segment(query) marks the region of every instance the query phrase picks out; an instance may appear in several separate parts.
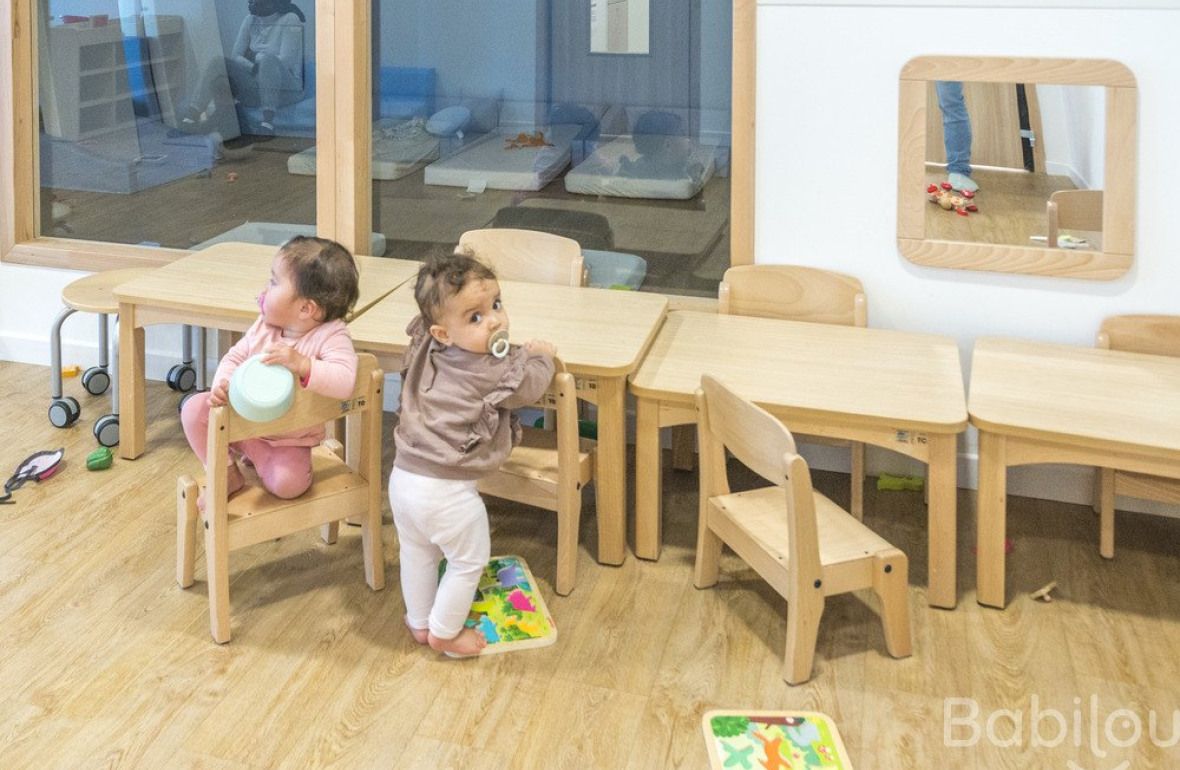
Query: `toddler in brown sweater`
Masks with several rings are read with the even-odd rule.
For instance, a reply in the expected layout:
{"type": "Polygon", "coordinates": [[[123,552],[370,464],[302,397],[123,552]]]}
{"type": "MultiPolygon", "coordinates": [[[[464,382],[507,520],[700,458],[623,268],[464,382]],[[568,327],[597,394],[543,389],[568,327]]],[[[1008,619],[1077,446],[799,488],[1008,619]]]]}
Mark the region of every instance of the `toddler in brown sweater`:
{"type": "Polygon", "coordinates": [[[520,437],[520,427],[511,410],[534,403],[545,391],[553,377],[555,346],[534,339],[521,346],[512,346],[503,358],[492,354],[494,339],[507,331],[509,323],[495,274],[489,267],[471,256],[451,255],[428,260],[418,273],[414,294],[421,313],[406,328],[411,340],[405,354],[399,420],[395,433],[396,456],[389,482],[389,496],[400,543],[400,571],[407,623],[416,641],[455,656],[477,654],[487,643],[476,629],[464,627],[478,580],[491,554],[486,508],[477,490],[478,479],[500,467],[520,437]],[[438,580],[438,564],[444,556],[448,563],[442,579],[438,580]]]}

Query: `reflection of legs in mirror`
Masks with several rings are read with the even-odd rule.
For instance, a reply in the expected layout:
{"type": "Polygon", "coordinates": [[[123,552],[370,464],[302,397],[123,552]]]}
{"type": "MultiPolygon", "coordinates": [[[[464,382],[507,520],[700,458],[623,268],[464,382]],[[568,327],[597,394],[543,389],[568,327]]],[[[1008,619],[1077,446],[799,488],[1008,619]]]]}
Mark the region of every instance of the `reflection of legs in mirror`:
{"type": "Polygon", "coordinates": [[[954,189],[973,192],[979,187],[971,178],[971,156],[972,134],[969,114],[965,103],[961,81],[936,81],[936,90],[943,119],[944,142],[947,160],[948,180],[954,189]]]}

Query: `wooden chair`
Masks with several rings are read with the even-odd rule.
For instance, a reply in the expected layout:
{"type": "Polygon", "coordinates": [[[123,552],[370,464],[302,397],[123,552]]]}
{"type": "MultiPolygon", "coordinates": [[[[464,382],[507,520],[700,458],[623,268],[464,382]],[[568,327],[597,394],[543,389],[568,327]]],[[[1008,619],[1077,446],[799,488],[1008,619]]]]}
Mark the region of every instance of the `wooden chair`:
{"type": "MultiPolygon", "coordinates": [[[[727,270],[719,287],[719,313],[861,327],[867,327],[867,301],[860,281],[853,277],[831,271],[792,265],[750,265],[734,267],[727,270]]],[[[851,447],[851,488],[850,507],[852,514],[859,519],[863,519],[863,497],[865,474],[865,445],[861,442],[800,435],[798,440],[808,443],[851,447]]]]}
{"type": "Polygon", "coordinates": [[[211,633],[217,643],[229,642],[231,636],[228,558],[230,551],[320,525],[324,542],[335,543],[339,521],[347,516],[360,516],[366,581],[374,591],[384,588],[384,566],[381,536],[381,434],[383,373],[371,354],[359,354],[355,389],[348,401],[335,400],[298,388],[294,402],[285,416],[269,423],[247,422],[228,405],[210,409],[206,484],[186,475],[179,478],[177,501],[177,581],[183,589],[192,585],[197,520],[204,522],[211,633]],[[283,499],[272,496],[257,484],[249,485],[229,501],[226,496],[229,443],[257,436],[277,434],[346,417],[349,439],[347,462],[341,444],[330,440],[312,450],[313,484],[300,498],[283,499]],[[196,499],[204,488],[205,511],[199,512],[196,499]]]}
{"type": "Polygon", "coordinates": [[[696,399],[701,456],[699,529],[694,579],[697,588],[707,588],[717,583],[722,545],[727,544],[788,601],[784,680],[795,685],[810,679],[819,624],[826,596],[870,588],[879,596],[886,646],[892,657],[911,655],[907,556],[821,494],[813,491],[809,470],[788,429],[775,417],[734,393],[710,375],[704,375],[696,399]],[[775,486],[733,494],[729,491],[725,450],[775,486]]]}
{"type": "MultiPolygon", "coordinates": [[[[1097,468],[1094,509],[1100,514],[1100,555],[1110,560],[1114,555],[1114,523],[1115,495],[1121,495],[1171,504],[1180,504],[1180,480],[1105,468],[1097,468]]],[[[1097,337],[1096,347],[1107,349],[1166,356],[1180,357],[1180,316],[1150,315],[1123,315],[1104,319],[1097,337]]]]}
{"type": "Polygon", "coordinates": [[[1061,190],[1051,194],[1047,207],[1048,226],[1047,245],[1052,248],[1057,248],[1060,230],[1102,231],[1103,227],[1103,190],[1061,190]]]}
{"type": "Polygon", "coordinates": [[[574,286],[586,286],[589,272],[585,268],[580,245],[572,239],[539,231],[497,228],[466,231],[460,238],[459,249],[486,262],[492,266],[500,279],[574,286]]]}
{"type": "Polygon", "coordinates": [[[579,435],[575,378],[558,362],[558,368],[550,387],[538,405],[555,412],[555,431],[524,427],[524,438],[497,472],[480,480],[479,488],[482,493],[554,511],[558,516],[557,570],[555,589],[559,595],[567,595],[574,589],[583,487],[593,479],[595,456],[593,441],[581,439],[579,435]]]}

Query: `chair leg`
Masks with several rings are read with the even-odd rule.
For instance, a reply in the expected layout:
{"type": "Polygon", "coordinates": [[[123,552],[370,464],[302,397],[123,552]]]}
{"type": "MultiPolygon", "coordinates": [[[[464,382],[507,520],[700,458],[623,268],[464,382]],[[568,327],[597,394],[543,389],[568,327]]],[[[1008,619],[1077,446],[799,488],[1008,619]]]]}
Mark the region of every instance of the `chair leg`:
{"type": "Polygon", "coordinates": [[[207,579],[210,610],[210,628],[213,639],[221,645],[231,640],[228,580],[228,533],[224,531],[224,527],[212,527],[206,517],[205,526],[205,540],[207,579]]]}
{"type": "Polygon", "coordinates": [[[1098,492],[1097,497],[1100,519],[1100,556],[1111,560],[1114,556],[1115,474],[1114,469],[1102,468],[1097,470],[1097,478],[1098,492]]]}
{"type": "Polygon", "coordinates": [[[865,444],[861,442],[851,442],[851,481],[850,512],[858,520],[863,521],[865,466],[865,444]]]}
{"type": "Polygon", "coordinates": [[[825,601],[821,588],[807,586],[798,590],[796,596],[789,599],[787,614],[787,630],[783,677],[786,682],[792,685],[802,684],[811,678],[820,620],[823,614],[825,601]]]}
{"type": "MultiPolygon", "coordinates": [[[[331,545],[337,542],[339,530],[339,520],[322,524],[320,530],[321,538],[325,544],[331,545]]],[[[337,456],[342,462],[346,462],[345,447],[337,438],[325,438],[322,445],[337,456]]],[[[363,526],[363,520],[354,521],[350,518],[345,520],[349,523],[359,526],[363,526]]]]}
{"type": "Polygon", "coordinates": [[[695,425],[679,425],[671,427],[672,453],[672,466],[675,470],[686,471],[693,471],[695,467],[695,461],[694,444],[696,433],[695,425]]]}
{"type": "Polygon", "coordinates": [[[555,590],[559,595],[568,596],[575,587],[581,506],[581,490],[577,489],[570,494],[562,494],[558,502],[557,569],[555,590]]]}
{"type": "Polygon", "coordinates": [[[197,503],[200,488],[191,476],[186,475],[178,478],[177,497],[177,562],[176,579],[181,588],[190,588],[194,581],[194,570],[196,527],[199,514],[197,503]]]}
{"type": "MultiPolygon", "coordinates": [[[[362,545],[366,582],[373,591],[382,590],[385,585],[385,569],[383,543],[381,533],[381,508],[378,500],[372,500],[369,511],[362,522],[362,545]]],[[[379,489],[373,496],[379,495],[379,489]]]]}
{"type": "Polygon", "coordinates": [[[874,558],[873,571],[873,589],[880,599],[882,620],[887,650],[895,658],[909,657],[912,652],[908,589],[908,557],[898,549],[878,553],[874,558]]]}
{"type": "Polygon", "coordinates": [[[699,507],[698,524],[698,538],[694,570],[694,586],[699,589],[709,588],[717,583],[719,574],[719,563],[724,543],[709,527],[709,501],[702,501],[699,507]]]}

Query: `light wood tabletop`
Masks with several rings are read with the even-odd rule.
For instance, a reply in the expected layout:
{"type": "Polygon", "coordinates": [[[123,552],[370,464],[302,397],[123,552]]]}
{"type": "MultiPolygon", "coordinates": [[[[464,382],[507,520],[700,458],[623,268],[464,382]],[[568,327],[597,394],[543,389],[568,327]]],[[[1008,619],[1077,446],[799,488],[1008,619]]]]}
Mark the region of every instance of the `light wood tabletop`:
{"type": "MultiPolygon", "coordinates": [[[[114,293],[119,302],[120,365],[119,369],[120,437],[120,455],[125,459],[135,459],[145,450],[144,389],[145,367],[145,326],[159,324],[185,324],[197,327],[241,332],[247,329],[259,315],[257,296],[266,287],[276,246],[225,242],[191,254],[115,287],[114,293]]],[[[360,256],[357,260],[359,275],[359,298],[354,308],[354,316],[360,314],[416,274],[419,262],[360,256]]]]}
{"type": "Polygon", "coordinates": [[[631,390],[637,398],[636,479],[637,556],[658,559],[661,537],[659,428],[696,422],[691,400],[703,374],[709,373],[785,421],[788,427],[800,433],[861,441],[911,456],[929,464],[930,579],[928,596],[933,606],[955,606],[956,436],[966,428],[967,414],[958,347],[952,338],[925,334],[685,311],[671,312],[639,369],[631,378],[631,390]]]}
{"type": "MultiPolygon", "coordinates": [[[[510,281],[500,281],[502,298],[509,317],[512,342],[519,343],[535,338],[549,340],[557,346],[559,355],[572,373],[608,376],[627,375],[635,369],[653,337],[666,310],[668,299],[658,294],[510,281]]],[[[413,296],[413,284],[407,282],[349,325],[356,347],[376,352],[401,354],[409,340],[404,329],[419,312],[413,296]]]]}
{"type": "MultiPolygon", "coordinates": [[[[277,246],[227,242],[213,245],[118,286],[114,292],[120,300],[176,310],[211,311],[247,318],[251,324],[259,313],[257,298],[266,285],[277,246]]],[[[415,275],[421,263],[413,261],[357,255],[360,295],[353,312],[359,314],[401,284],[415,275]]]]}
{"type": "Polygon", "coordinates": [[[980,338],[973,350],[969,405],[970,421],[980,430],[978,556],[978,601],[989,606],[1005,607],[1006,470],[1009,466],[1043,463],[1084,464],[1180,479],[1180,358],[1008,339],[980,338]]]}
{"type": "MultiPolygon", "coordinates": [[[[510,321],[511,340],[517,344],[535,338],[551,341],[569,371],[577,377],[579,397],[598,405],[596,508],[599,531],[599,562],[621,565],[626,551],[626,496],[625,397],[627,376],[637,368],[667,313],[667,298],[657,294],[507,281],[500,281],[501,293],[510,321]]],[[[412,285],[408,282],[349,324],[356,349],[400,357],[409,341],[404,329],[418,312],[412,285]]]]}

